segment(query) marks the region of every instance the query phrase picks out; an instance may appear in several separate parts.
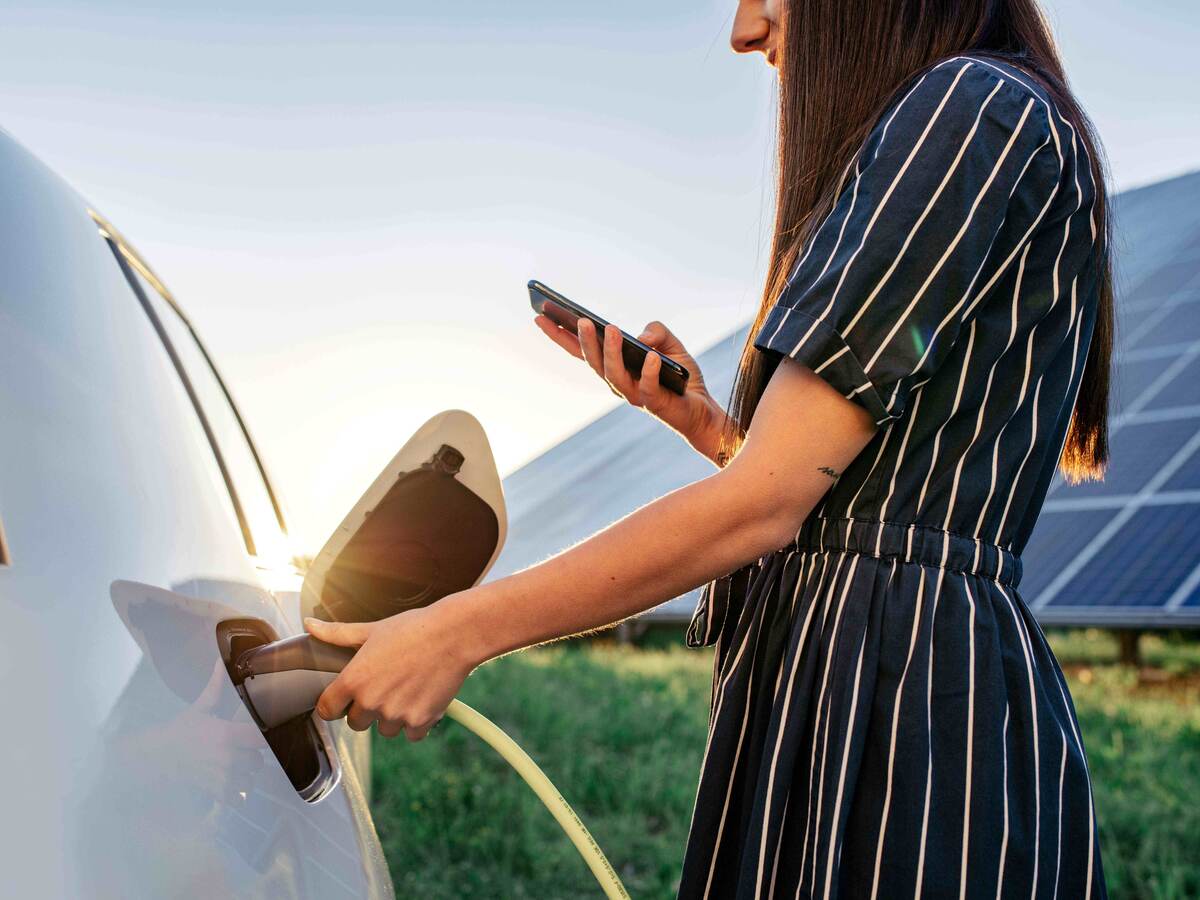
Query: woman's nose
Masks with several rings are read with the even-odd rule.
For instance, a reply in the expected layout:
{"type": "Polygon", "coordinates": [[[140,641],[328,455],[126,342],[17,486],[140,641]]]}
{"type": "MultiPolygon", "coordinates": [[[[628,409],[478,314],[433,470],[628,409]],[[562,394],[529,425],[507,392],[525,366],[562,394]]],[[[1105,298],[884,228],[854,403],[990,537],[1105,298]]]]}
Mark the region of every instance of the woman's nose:
{"type": "Polygon", "coordinates": [[[767,43],[771,33],[772,24],[768,16],[764,0],[743,0],[739,3],[732,28],[730,42],[734,51],[740,53],[767,52],[767,43]]]}

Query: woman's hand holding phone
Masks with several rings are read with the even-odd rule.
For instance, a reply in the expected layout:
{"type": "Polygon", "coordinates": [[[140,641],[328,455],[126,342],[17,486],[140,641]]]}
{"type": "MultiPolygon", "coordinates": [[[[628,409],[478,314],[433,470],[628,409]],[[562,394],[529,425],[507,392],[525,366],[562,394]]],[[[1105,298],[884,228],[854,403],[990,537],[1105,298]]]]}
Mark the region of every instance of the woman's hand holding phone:
{"type": "Polygon", "coordinates": [[[714,462],[718,461],[722,435],[727,423],[726,411],[707,391],[699,366],[675,335],[661,322],[650,322],[638,339],[686,368],[691,373],[682,396],[662,387],[659,378],[661,361],[655,353],[647,354],[640,378],[636,378],[626,369],[622,356],[622,339],[620,329],[610,323],[601,336],[589,319],[581,318],[575,333],[561,327],[544,315],[538,315],[534,322],[551,340],[571,355],[586,362],[608,385],[613,392],[634,406],[645,410],[678,432],[699,452],[714,462]]]}

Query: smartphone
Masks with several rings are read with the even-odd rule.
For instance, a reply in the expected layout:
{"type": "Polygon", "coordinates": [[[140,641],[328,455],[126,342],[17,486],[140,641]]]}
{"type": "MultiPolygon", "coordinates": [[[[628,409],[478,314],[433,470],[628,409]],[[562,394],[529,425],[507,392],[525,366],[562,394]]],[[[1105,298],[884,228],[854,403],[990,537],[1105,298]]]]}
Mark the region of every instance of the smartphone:
{"type": "MultiPolygon", "coordinates": [[[[536,313],[544,315],[561,327],[575,333],[580,319],[585,317],[594,324],[598,336],[602,339],[607,321],[537,281],[529,280],[528,287],[531,305],[536,313]]],[[[626,368],[635,378],[640,378],[642,367],[648,353],[654,353],[662,359],[658,382],[665,388],[680,396],[684,394],[690,374],[689,370],[677,362],[662,354],[621,330],[622,342],[622,358],[626,368]]]]}

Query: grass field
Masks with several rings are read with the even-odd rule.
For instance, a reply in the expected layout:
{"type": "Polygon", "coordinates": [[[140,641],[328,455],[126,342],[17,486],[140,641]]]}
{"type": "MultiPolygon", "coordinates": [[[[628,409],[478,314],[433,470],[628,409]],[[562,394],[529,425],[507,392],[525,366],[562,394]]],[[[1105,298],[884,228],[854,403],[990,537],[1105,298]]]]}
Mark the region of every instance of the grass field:
{"type": "MultiPolygon", "coordinates": [[[[705,738],[711,656],[683,648],[678,634],[661,635],[642,648],[623,648],[600,642],[578,642],[514,655],[482,667],[469,680],[460,696],[501,725],[540,763],[588,825],[636,899],[673,897],[705,738]]],[[[1118,666],[1116,642],[1104,632],[1088,631],[1052,635],[1052,642],[1071,681],[1093,774],[1110,895],[1115,898],[1200,898],[1200,644],[1179,638],[1144,637],[1142,670],[1118,666]]],[[[373,769],[375,818],[400,898],[574,898],[600,896],[588,871],[539,802],[492,751],[454,723],[445,722],[421,745],[375,739],[373,769]]]]}

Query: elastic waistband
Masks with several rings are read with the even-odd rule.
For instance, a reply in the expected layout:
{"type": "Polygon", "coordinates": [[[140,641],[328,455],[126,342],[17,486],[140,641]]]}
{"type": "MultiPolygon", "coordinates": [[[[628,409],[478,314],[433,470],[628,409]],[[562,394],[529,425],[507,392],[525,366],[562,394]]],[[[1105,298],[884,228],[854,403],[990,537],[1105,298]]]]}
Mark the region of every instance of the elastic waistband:
{"type": "Polygon", "coordinates": [[[883,559],[890,559],[978,575],[1007,586],[1016,586],[1022,577],[1021,557],[994,544],[927,525],[894,523],[842,518],[816,518],[808,521],[797,536],[795,547],[800,550],[840,550],[883,559]]]}

